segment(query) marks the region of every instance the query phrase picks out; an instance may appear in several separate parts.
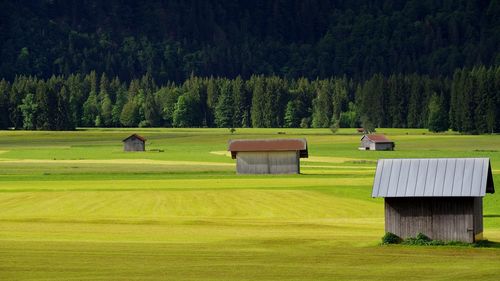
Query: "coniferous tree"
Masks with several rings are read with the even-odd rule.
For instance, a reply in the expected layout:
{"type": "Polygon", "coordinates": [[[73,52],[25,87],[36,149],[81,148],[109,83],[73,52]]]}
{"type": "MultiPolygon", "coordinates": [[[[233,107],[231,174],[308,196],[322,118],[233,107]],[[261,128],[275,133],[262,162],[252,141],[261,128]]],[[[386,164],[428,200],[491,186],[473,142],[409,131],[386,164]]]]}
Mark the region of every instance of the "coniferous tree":
{"type": "Polygon", "coordinates": [[[178,99],[177,103],[175,105],[172,118],[173,120],[173,126],[176,127],[188,127],[191,125],[190,122],[191,121],[188,104],[184,95],[181,95],[178,99]]]}
{"type": "Polygon", "coordinates": [[[145,119],[147,126],[155,127],[159,126],[160,122],[160,117],[159,108],[154,96],[152,93],[147,93],[146,96],[144,103],[144,111],[145,119]]]}
{"type": "Polygon", "coordinates": [[[179,88],[178,88],[173,85],[168,86],[160,89],[157,93],[161,108],[161,113],[163,121],[165,126],[172,127],[173,125],[173,117],[176,104],[179,98],[182,94],[179,88]]]}
{"type": "Polygon", "coordinates": [[[56,130],[74,130],[75,126],[72,120],[70,112],[69,113],[70,107],[70,101],[69,94],[65,86],[63,85],[59,93],[57,100],[57,109],[55,125],[56,130]]]}
{"type": "Polygon", "coordinates": [[[249,103],[247,93],[245,87],[244,82],[240,76],[233,80],[229,82],[231,82],[231,88],[234,98],[234,105],[235,105],[233,121],[235,127],[248,127],[249,115],[249,103]]]}
{"type": "Polygon", "coordinates": [[[316,128],[327,128],[331,125],[332,107],[330,81],[319,81],[317,86],[318,88],[317,96],[313,103],[313,107],[312,126],[316,128]]]}
{"type": "Polygon", "coordinates": [[[120,82],[119,78],[115,77],[112,82],[111,81],[110,87],[114,93],[114,103],[111,110],[112,122],[113,126],[119,126],[121,125],[120,118],[123,108],[127,101],[127,93],[126,86],[120,82]]]}
{"type": "Polygon", "coordinates": [[[129,100],[124,106],[120,116],[120,121],[123,126],[128,127],[135,127],[138,125],[139,119],[139,109],[135,102],[133,100],[129,100]]]}
{"type": "Polygon", "coordinates": [[[287,104],[285,111],[285,115],[284,119],[285,123],[284,122],[284,127],[291,128],[295,128],[299,126],[300,122],[300,118],[298,114],[297,106],[297,102],[295,101],[289,101],[287,104]]]}
{"type": "Polygon", "coordinates": [[[36,113],[38,109],[38,105],[37,105],[33,94],[29,93],[23,98],[22,103],[19,107],[23,117],[23,129],[28,130],[33,130],[35,129],[35,125],[36,113]]]}
{"type": "Polygon", "coordinates": [[[234,126],[234,122],[233,118],[235,113],[234,100],[231,89],[230,81],[226,80],[222,80],[220,87],[220,92],[215,110],[215,124],[220,128],[229,128],[234,126]]]}
{"type": "Polygon", "coordinates": [[[264,78],[260,76],[254,76],[251,80],[252,88],[253,92],[252,101],[251,117],[252,121],[252,127],[257,128],[266,127],[265,113],[264,113],[266,105],[265,93],[265,89],[264,78]]]}
{"type": "Polygon", "coordinates": [[[3,79],[1,80],[0,81],[0,130],[7,129],[9,126],[9,109],[10,111],[8,98],[9,88],[9,83],[3,79]]]}
{"type": "Polygon", "coordinates": [[[92,91],[83,105],[82,123],[84,127],[85,126],[90,127],[95,126],[95,122],[97,118],[99,115],[98,108],[97,97],[96,93],[92,91]]]}
{"type": "Polygon", "coordinates": [[[428,129],[433,132],[442,132],[448,130],[448,114],[445,109],[443,103],[443,98],[435,94],[430,98],[428,107],[429,112],[428,129]]]}

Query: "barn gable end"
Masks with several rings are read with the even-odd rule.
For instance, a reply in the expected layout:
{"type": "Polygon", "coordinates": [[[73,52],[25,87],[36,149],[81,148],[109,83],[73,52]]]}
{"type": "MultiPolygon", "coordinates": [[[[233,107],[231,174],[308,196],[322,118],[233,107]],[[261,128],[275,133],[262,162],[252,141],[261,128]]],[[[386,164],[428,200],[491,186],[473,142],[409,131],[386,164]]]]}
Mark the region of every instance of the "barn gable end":
{"type": "Polygon", "coordinates": [[[146,140],[145,138],[141,136],[136,134],[133,134],[122,140],[124,144],[124,151],[145,151],[145,144],[146,140]]]}

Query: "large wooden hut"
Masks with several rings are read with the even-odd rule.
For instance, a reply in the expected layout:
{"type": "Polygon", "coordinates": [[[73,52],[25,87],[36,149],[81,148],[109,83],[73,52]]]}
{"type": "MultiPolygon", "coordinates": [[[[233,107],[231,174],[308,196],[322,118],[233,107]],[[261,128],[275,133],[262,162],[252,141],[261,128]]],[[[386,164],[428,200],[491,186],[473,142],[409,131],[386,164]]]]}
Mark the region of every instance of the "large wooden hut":
{"type": "Polygon", "coordinates": [[[122,140],[124,144],[124,151],[145,151],[145,145],[146,139],[143,137],[137,134],[133,134],[122,140]]]}
{"type": "Polygon", "coordinates": [[[237,160],[237,173],[242,174],[296,174],[300,173],[300,158],[308,158],[307,140],[303,139],[268,139],[266,140],[230,140],[228,150],[231,152],[232,158],[237,160]]]}
{"type": "Polygon", "coordinates": [[[361,150],[394,150],[395,145],[394,142],[390,140],[383,135],[379,134],[366,134],[361,138],[360,142],[361,141],[359,148],[361,150]]]}
{"type": "Polygon", "coordinates": [[[382,159],[378,161],[373,187],[372,197],[383,197],[385,201],[385,231],[393,233],[402,238],[415,237],[419,232],[433,239],[447,241],[461,241],[470,243],[482,239],[483,227],[483,211],[482,198],[487,193],[494,193],[494,186],[489,158],[440,158],[438,159],[382,159]]]}

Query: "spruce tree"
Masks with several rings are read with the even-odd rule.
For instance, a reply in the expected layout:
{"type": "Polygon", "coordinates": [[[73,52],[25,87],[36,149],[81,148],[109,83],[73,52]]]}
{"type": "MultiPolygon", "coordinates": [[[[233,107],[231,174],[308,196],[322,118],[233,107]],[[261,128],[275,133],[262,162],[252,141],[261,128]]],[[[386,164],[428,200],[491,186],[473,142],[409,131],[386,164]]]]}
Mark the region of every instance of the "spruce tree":
{"type": "Polygon", "coordinates": [[[266,105],[264,77],[260,76],[253,76],[252,79],[253,89],[252,104],[251,111],[252,127],[257,128],[266,127],[265,113],[264,113],[266,105]]]}
{"type": "Polygon", "coordinates": [[[448,114],[445,109],[443,105],[443,98],[437,95],[435,93],[431,98],[428,105],[429,111],[428,129],[433,132],[442,132],[448,130],[448,114]]]}
{"type": "Polygon", "coordinates": [[[8,128],[9,124],[9,110],[8,97],[9,85],[7,81],[3,79],[0,82],[0,130],[3,130],[8,128]]]}
{"type": "Polygon", "coordinates": [[[300,121],[300,117],[298,116],[297,103],[298,102],[293,101],[289,101],[287,104],[285,111],[285,115],[284,120],[285,121],[284,126],[288,128],[295,128],[299,126],[300,121]]]}
{"type": "Polygon", "coordinates": [[[227,80],[223,80],[220,87],[220,92],[215,110],[215,124],[220,128],[231,128],[234,126],[234,122],[233,118],[235,113],[234,99],[232,94],[230,82],[227,80]]]}
{"type": "Polygon", "coordinates": [[[329,81],[324,80],[318,82],[317,87],[317,96],[313,102],[313,107],[312,126],[316,128],[329,128],[331,121],[332,111],[331,90],[329,81]]]}
{"type": "Polygon", "coordinates": [[[36,115],[38,109],[38,105],[37,105],[33,94],[29,93],[22,99],[22,103],[19,107],[23,117],[23,124],[22,128],[26,130],[33,130],[35,129],[35,125],[36,115]]]}

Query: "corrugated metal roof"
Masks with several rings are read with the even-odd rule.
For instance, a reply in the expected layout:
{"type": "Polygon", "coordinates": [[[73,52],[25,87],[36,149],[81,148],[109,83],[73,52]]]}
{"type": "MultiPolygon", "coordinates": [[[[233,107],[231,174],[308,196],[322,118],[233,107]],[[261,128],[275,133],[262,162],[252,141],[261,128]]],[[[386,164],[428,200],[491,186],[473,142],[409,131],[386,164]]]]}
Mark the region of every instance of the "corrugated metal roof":
{"type": "Polygon", "coordinates": [[[127,137],[128,138],[123,139],[123,142],[131,138],[136,138],[144,142],[147,140],[143,137],[137,134],[133,134],[127,137]]]}
{"type": "Polygon", "coordinates": [[[382,159],[378,160],[372,193],[372,197],[480,197],[484,196],[486,192],[490,193],[494,193],[494,187],[489,158],[432,158],[428,159],[382,159]]]}
{"type": "Polygon", "coordinates": [[[377,143],[392,143],[394,142],[388,139],[383,135],[379,134],[366,134],[360,139],[363,140],[364,138],[368,138],[371,141],[377,143]]]}
{"type": "Polygon", "coordinates": [[[237,152],[250,151],[300,151],[300,157],[304,158],[308,158],[308,152],[307,143],[306,139],[251,139],[245,140],[242,139],[238,140],[230,140],[229,142],[228,151],[231,151],[233,158],[235,158],[237,152]]]}

